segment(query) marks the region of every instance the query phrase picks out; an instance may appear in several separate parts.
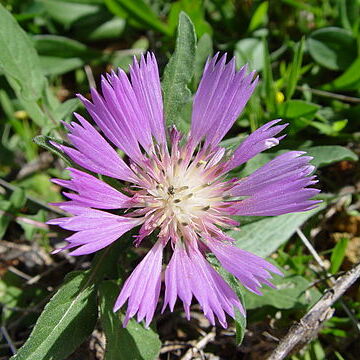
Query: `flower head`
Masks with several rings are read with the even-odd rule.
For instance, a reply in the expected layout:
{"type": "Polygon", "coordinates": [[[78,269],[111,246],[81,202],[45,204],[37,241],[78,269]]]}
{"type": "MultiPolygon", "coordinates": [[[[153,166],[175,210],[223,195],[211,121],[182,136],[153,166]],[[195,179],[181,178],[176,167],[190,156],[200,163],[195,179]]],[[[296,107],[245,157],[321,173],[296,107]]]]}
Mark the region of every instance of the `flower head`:
{"type": "Polygon", "coordinates": [[[318,201],[310,200],[319,190],[307,187],[317,182],[311,174],[314,168],[308,163],[311,158],[298,151],[287,152],[277,157],[244,179],[228,178],[228,172],[263,151],[278,144],[283,137],[278,135],[288,124],[281,125],[279,120],[271,121],[258,129],[241,143],[234,152],[229,153],[219,144],[241,112],[256,86],[257,78],[244,67],[237,73],[234,59],[227,63],[225,55],[219,59],[217,55],[208,61],[193,104],[191,131],[186,137],[175,128],[166,129],[159,76],[155,57],[150,53],[139,62],[135,60],[130,70],[130,78],[120,69],[104,77],[101,82],[102,95],[92,88],[92,102],[79,95],[101,133],[80,115],[74,114],[79,122],[66,124],[73,147],[58,145],[73,161],[91,172],[108,176],[126,182],[122,192],[88,173],[70,168],[71,180],[52,180],[57,184],[73,191],[64,193],[70,200],[57,205],[74,216],[49,221],[75,233],[66,239],[69,244],[64,249],[72,249],[71,255],[88,254],[104,248],[134,227],[140,227],[134,241],[136,247],[152,234],[156,235],[155,243],[126,281],[115,304],[115,311],[128,302],[125,323],[136,314],[138,321],[145,319],[147,325],[151,322],[157,305],[161,288],[162,259],[165,248],[172,249],[172,256],[165,270],[165,289],[163,310],[168,306],[172,311],[178,297],[182,300],[186,315],[190,318],[190,306],[194,297],[212,324],[216,319],[226,328],[226,313],[233,317],[236,308],[244,313],[243,307],[232,289],[206,260],[206,253],[213,253],[224,269],[231,273],[250,291],[259,294],[263,284],[271,286],[271,272],[281,274],[276,267],[259,257],[236,247],[224,230],[239,225],[231,216],[236,215],[270,216],[308,210],[314,207],[318,201]],[[129,159],[127,164],[113,148],[121,149],[129,159]],[[120,216],[105,210],[121,210],[120,216]]]}

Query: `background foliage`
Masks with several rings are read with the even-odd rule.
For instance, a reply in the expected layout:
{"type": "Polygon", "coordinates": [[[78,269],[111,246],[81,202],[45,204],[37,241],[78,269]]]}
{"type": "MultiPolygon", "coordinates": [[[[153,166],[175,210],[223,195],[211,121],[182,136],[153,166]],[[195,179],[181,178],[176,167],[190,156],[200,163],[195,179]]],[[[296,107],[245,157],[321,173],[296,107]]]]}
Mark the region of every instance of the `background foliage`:
{"type": "MultiPolygon", "coordinates": [[[[217,333],[198,356],[210,359],[261,359],[276,346],[276,339],[283,337],[292,322],[300,318],[330,284],[329,277],[338,275],[360,261],[359,164],[360,111],[359,0],[281,0],[277,1],[235,0],[1,0],[0,5],[0,245],[1,360],[17,353],[12,359],[107,359],[179,359],[199,339],[213,332],[217,333]],[[66,134],[59,120],[70,121],[74,110],[86,113],[74,95],[79,92],[89,97],[89,86],[96,86],[101,74],[119,66],[126,69],[133,58],[148,50],[155,51],[161,70],[167,121],[187,132],[189,125],[192,96],[198,85],[206,58],[217,51],[226,52],[236,57],[238,68],[246,63],[260,73],[261,81],[244,112],[223,143],[225,147],[233,148],[249,133],[271,119],[282,118],[289,122],[288,136],[276,150],[259,155],[234,172],[234,176],[245,176],[284,150],[307,150],[314,158],[324,203],[311,212],[268,218],[241,218],[242,230],[231,232],[240,247],[271,259],[287,273],[285,279],[276,279],[279,290],[265,289],[263,298],[244,292],[229,274],[221,273],[244,300],[248,310],[247,322],[239,315],[227,330],[213,329],[194,304],[192,322],[185,321],[180,305],[174,313],[158,314],[149,331],[132,320],[126,330],[120,326],[122,315],[110,311],[120,285],[145,251],[131,248],[131,234],[97,255],[73,259],[65,254],[49,255],[51,249],[59,246],[66,234],[45,224],[46,219],[62,214],[46,203],[62,200],[61,189],[48,181],[53,177],[66,177],[67,159],[48,142],[53,138],[66,142],[66,134]],[[303,244],[299,234],[309,238],[322,262],[321,266],[303,244]]],[[[360,292],[355,285],[336,307],[335,316],[326,323],[318,338],[306,348],[293,355],[291,359],[356,359],[359,353],[360,292]]]]}

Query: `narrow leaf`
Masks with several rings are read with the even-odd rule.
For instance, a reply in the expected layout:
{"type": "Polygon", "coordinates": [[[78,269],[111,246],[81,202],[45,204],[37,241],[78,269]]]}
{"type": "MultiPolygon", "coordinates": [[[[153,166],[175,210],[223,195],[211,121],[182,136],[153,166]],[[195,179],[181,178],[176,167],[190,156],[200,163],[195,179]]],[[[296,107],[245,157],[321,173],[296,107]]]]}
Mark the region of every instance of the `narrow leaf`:
{"type": "Polygon", "coordinates": [[[193,76],[196,50],[196,37],[194,27],[189,17],[184,12],[180,12],[176,44],[175,51],[165,69],[162,85],[164,94],[164,108],[167,124],[173,124],[178,125],[179,121],[179,114],[183,106],[191,100],[191,93],[187,86],[193,76]]]}
{"type": "Polygon", "coordinates": [[[300,42],[295,46],[294,57],[290,67],[290,71],[288,80],[286,88],[286,97],[288,100],[291,99],[295,91],[298,80],[300,77],[301,68],[304,49],[304,38],[302,38],[300,42]]]}
{"type": "Polygon", "coordinates": [[[331,262],[330,273],[334,274],[338,272],[341,266],[344,259],[347,246],[349,238],[344,237],[342,238],[341,238],[332,251],[331,258],[331,262]]]}

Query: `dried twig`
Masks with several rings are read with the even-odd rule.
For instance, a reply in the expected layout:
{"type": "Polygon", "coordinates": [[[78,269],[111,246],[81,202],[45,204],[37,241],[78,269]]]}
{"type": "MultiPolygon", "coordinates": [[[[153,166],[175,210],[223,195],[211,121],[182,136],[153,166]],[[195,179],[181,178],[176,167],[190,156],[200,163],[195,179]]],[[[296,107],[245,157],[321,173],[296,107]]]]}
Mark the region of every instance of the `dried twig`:
{"type": "Polygon", "coordinates": [[[316,336],[322,325],[325,321],[332,317],[334,311],[331,307],[343,294],[360,276],[360,262],[355,267],[337,280],[332,288],[327,291],[322,297],[299,322],[291,327],[287,335],[283,338],[267,360],[283,360],[294,348],[298,349],[312,340],[316,336]]]}
{"type": "Polygon", "coordinates": [[[194,345],[189,349],[181,359],[182,360],[189,360],[193,359],[194,355],[196,352],[200,352],[208,343],[214,340],[215,336],[215,330],[212,330],[211,332],[207,334],[203,337],[194,345]]]}
{"type": "Polygon", "coordinates": [[[7,343],[10,348],[11,352],[14,354],[16,354],[17,350],[7,330],[4,326],[1,326],[0,330],[4,337],[7,343]]]}
{"type": "Polygon", "coordinates": [[[303,86],[297,86],[296,88],[301,91],[309,91],[314,94],[323,97],[331,98],[347,102],[356,103],[360,103],[360,98],[348,96],[346,95],[334,93],[322,90],[315,89],[303,86]]]}
{"type": "MultiPolygon", "coordinates": [[[[38,205],[39,206],[59,215],[67,216],[67,213],[63,211],[62,210],[49,205],[46,203],[36,198],[29,195],[25,194],[26,198],[30,201],[38,205]]],[[[18,189],[18,187],[12,184],[11,184],[3,179],[0,179],[0,186],[2,186],[7,189],[11,191],[14,191],[18,189]]]]}
{"type": "Polygon", "coordinates": [[[21,168],[16,177],[17,181],[18,180],[22,179],[36,172],[46,169],[50,166],[54,159],[53,155],[51,153],[47,152],[44,152],[40,153],[37,159],[26,164],[21,168]]]}
{"type": "MultiPolygon", "coordinates": [[[[328,273],[325,264],[311,243],[306,237],[304,233],[298,228],[297,233],[300,238],[303,242],[304,244],[313,256],[316,261],[328,278],[328,285],[334,285],[336,282],[334,278],[329,275],[332,275],[328,273]]],[[[354,325],[356,331],[360,334],[360,324],[346,304],[340,299],[339,302],[342,307],[347,314],[354,325]]]]}
{"type": "Polygon", "coordinates": [[[89,84],[90,88],[92,88],[96,89],[96,84],[91,67],[89,65],[85,65],[84,68],[84,70],[86,74],[89,84]]]}

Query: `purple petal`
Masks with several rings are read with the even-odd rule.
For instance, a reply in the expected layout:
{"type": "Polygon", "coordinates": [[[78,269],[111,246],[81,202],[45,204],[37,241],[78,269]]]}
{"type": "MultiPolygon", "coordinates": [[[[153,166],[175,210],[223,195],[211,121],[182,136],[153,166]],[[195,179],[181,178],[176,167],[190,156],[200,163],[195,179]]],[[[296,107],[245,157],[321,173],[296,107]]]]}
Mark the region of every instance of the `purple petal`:
{"type": "Polygon", "coordinates": [[[140,62],[140,66],[135,59],[131,71],[132,84],[123,70],[119,69],[117,74],[114,72],[103,78],[101,83],[102,91],[102,96],[94,89],[91,90],[93,103],[81,96],[80,97],[93,119],[111,142],[125,152],[129,157],[138,162],[142,159],[139,143],[148,153],[152,148],[152,136],[160,143],[165,143],[165,134],[160,83],[156,61],[154,55],[148,54],[146,61],[143,56],[140,62]]]}
{"type": "Polygon", "coordinates": [[[149,326],[154,314],[159,297],[161,281],[161,270],[162,262],[163,246],[159,240],[152,248],[131,274],[124,284],[114,306],[114,311],[119,310],[128,300],[128,306],[123,326],[125,327],[130,318],[134,316],[137,312],[138,316],[138,321],[140,321],[144,318],[146,318],[146,326],[149,326]]]}
{"type": "Polygon", "coordinates": [[[271,121],[259,128],[247,137],[239,146],[235,151],[233,157],[228,164],[227,169],[230,170],[245,163],[259,153],[274,146],[278,145],[279,142],[283,137],[276,138],[275,136],[283,130],[288,124],[273,126],[282,120],[280,119],[271,121]]]}
{"type": "Polygon", "coordinates": [[[142,124],[146,121],[149,123],[152,135],[158,142],[162,144],[166,142],[165,131],[165,124],[163,114],[163,104],[160,81],[156,59],[154,54],[148,52],[146,58],[142,54],[140,62],[137,62],[135,58],[132,66],[130,66],[130,70],[131,80],[135,95],[138,100],[141,109],[143,113],[144,121],[141,122],[141,127],[140,131],[143,131],[142,124]]]}
{"type": "Polygon", "coordinates": [[[81,125],[74,122],[65,125],[70,132],[69,138],[77,149],[57,144],[57,146],[63,151],[75,162],[84,168],[97,173],[116,178],[127,181],[135,181],[136,178],[131,170],[120,157],[116,152],[99,133],[96,129],[92,126],[82,117],[75,113],[76,118],[80,121],[81,125]]]}
{"type": "Polygon", "coordinates": [[[246,251],[240,249],[233,245],[224,243],[213,239],[208,239],[206,244],[215,255],[225,269],[236,277],[242,284],[245,287],[249,290],[261,296],[261,292],[257,289],[262,287],[262,283],[267,285],[272,284],[268,281],[271,276],[269,272],[272,272],[282,276],[282,274],[276,267],[260,257],[246,251]]]}
{"type": "Polygon", "coordinates": [[[256,86],[257,80],[253,81],[253,73],[246,75],[247,68],[243,67],[239,72],[235,71],[235,58],[225,65],[226,59],[226,54],[218,59],[218,54],[207,62],[202,79],[194,99],[191,129],[191,136],[196,145],[204,136],[206,140],[205,144],[213,147],[217,145],[229,130],[243,109],[256,86]]]}
{"type": "Polygon", "coordinates": [[[74,206],[67,209],[67,210],[76,214],[74,217],[69,217],[54,219],[46,222],[51,225],[57,225],[67,230],[76,231],[76,232],[65,240],[69,242],[69,245],[61,250],[78,246],[80,246],[69,254],[74,256],[92,253],[101,249],[107,246],[118,239],[122,235],[141,223],[141,220],[132,218],[128,218],[97,210],[83,207],[83,208],[74,206]]]}
{"type": "Polygon", "coordinates": [[[131,206],[131,199],[113,188],[109,185],[93,176],[79,170],[71,168],[68,168],[71,174],[71,180],[51,179],[56,184],[77,192],[79,194],[71,193],[63,193],[69,198],[75,201],[79,205],[87,206],[102,209],[113,209],[126,208],[131,206]]]}
{"type": "Polygon", "coordinates": [[[227,327],[226,317],[225,312],[234,318],[234,307],[238,308],[244,315],[244,310],[236,295],[230,287],[205,259],[203,255],[197,249],[190,249],[186,251],[182,244],[177,244],[172,258],[165,272],[165,284],[166,286],[163,310],[168,304],[171,310],[173,309],[177,295],[183,302],[185,311],[189,319],[190,315],[190,307],[192,295],[196,298],[203,310],[205,315],[213,325],[215,323],[215,315],[223,327],[227,327]]]}
{"type": "Polygon", "coordinates": [[[302,212],[313,208],[320,201],[309,200],[314,196],[320,192],[320,190],[306,187],[316,183],[315,177],[310,175],[314,168],[309,162],[312,158],[307,156],[302,156],[303,152],[293,151],[280,155],[256,171],[248,177],[240,180],[239,184],[234,187],[231,191],[233,196],[250,196],[233,206],[232,213],[238,215],[270,216],[274,216],[292,212],[302,212]]]}

